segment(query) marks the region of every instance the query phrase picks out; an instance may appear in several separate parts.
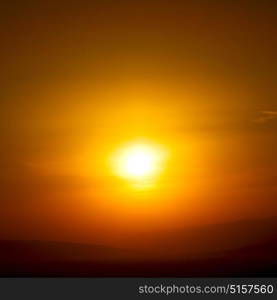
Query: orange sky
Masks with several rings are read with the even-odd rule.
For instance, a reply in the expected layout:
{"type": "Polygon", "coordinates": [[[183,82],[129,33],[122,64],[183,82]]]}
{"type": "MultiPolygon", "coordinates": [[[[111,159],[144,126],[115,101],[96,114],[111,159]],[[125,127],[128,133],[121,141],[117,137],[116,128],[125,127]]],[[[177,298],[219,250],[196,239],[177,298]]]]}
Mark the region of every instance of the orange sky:
{"type": "Polygon", "coordinates": [[[0,238],[55,239],[111,243],[121,236],[148,229],[161,231],[170,228],[276,215],[277,211],[276,196],[276,145],[277,113],[276,90],[276,37],[277,9],[273,1],[240,1],[239,5],[231,1],[212,1],[208,4],[203,1],[188,4],[183,1],[118,1],[95,1],[89,4],[78,1],[74,4],[51,2],[27,1],[22,5],[6,5],[1,11],[1,106],[0,115],[1,137],[0,238]],[[114,175],[108,162],[113,152],[124,144],[138,139],[160,145],[170,153],[165,168],[151,189],[139,190],[131,186],[130,182],[114,175]]]}

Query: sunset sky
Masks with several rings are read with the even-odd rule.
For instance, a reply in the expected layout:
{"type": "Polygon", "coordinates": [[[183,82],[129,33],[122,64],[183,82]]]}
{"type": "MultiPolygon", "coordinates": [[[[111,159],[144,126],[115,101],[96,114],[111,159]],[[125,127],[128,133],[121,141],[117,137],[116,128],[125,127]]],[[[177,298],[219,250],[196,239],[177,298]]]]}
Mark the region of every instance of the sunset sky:
{"type": "Polygon", "coordinates": [[[29,239],[73,241],[125,245],[130,237],[147,230],[160,232],[198,225],[277,215],[277,94],[276,89],[277,67],[277,4],[273,1],[98,1],[77,1],[26,1],[0,5],[0,57],[1,61],[0,160],[0,239],[29,239]],[[129,153],[137,153],[138,146],[151,155],[142,156],[142,161],[151,161],[149,176],[134,176],[128,165],[129,153]]]}

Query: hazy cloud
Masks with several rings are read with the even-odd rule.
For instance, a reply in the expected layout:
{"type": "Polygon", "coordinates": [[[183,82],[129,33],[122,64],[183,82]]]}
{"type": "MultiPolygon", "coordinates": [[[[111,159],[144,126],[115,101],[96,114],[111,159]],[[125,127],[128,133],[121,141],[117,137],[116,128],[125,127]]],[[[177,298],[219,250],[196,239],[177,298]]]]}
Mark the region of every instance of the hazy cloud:
{"type": "Polygon", "coordinates": [[[277,118],[277,111],[261,111],[259,117],[256,119],[254,120],[257,122],[266,122],[277,118]]]}

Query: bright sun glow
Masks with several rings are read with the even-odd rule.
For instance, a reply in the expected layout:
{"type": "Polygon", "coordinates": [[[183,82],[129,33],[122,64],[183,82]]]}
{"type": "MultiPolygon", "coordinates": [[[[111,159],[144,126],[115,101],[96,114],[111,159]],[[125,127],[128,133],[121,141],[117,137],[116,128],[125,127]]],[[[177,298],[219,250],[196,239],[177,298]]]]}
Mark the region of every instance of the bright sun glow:
{"type": "Polygon", "coordinates": [[[157,173],[160,170],[162,157],[160,149],[154,146],[147,144],[140,143],[136,143],[127,146],[121,150],[116,154],[115,160],[116,164],[115,165],[117,174],[123,177],[133,179],[143,179],[151,177],[157,173]]]}

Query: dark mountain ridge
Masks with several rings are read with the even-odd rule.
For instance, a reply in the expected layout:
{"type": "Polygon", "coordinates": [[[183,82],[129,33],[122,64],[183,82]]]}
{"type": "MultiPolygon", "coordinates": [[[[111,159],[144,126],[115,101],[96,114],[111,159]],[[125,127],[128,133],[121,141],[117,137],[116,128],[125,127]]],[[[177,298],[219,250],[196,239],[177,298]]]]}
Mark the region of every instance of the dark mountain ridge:
{"type": "Polygon", "coordinates": [[[139,277],[164,277],[215,276],[226,277],[231,276],[238,277],[247,276],[252,277],[277,276],[277,218],[267,218],[269,219],[252,220],[223,224],[210,225],[203,227],[191,228],[181,232],[176,232],[174,236],[165,234],[164,241],[160,241],[161,245],[167,245],[161,249],[152,247],[158,247],[158,243],[153,243],[149,249],[128,250],[96,245],[61,242],[33,241],[10,241],[4,240],[0,241],[0,276],[50,276],[74,277],[78,276],[99,277],[107,277],[111,276],[120,277],[124,276],[139,277]]]}

